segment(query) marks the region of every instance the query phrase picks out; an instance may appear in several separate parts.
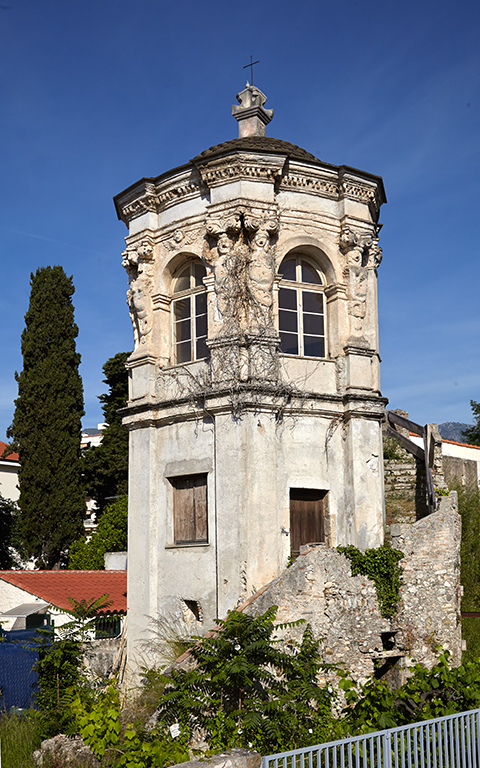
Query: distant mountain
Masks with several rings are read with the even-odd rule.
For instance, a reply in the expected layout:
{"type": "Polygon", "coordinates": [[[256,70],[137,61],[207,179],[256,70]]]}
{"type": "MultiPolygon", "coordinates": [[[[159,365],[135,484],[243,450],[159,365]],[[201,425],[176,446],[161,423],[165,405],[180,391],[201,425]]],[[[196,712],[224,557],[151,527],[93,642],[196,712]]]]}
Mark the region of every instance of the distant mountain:
{"type": "Polygon", "coordinates": [[[440,434],[444,439],[451,440],[457,442],[466,442],[462,434],[462,431],[472,426],[471,424],[462,423],[458,422],[445,422],[439,425],[439,430],[440,434]]]}

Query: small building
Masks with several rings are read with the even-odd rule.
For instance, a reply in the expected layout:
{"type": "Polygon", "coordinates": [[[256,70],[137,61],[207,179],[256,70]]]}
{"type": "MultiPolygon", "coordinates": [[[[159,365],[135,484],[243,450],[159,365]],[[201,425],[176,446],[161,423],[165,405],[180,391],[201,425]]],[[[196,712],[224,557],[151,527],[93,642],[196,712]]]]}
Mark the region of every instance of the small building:
{"type": "Polygon", "coordinates": [[[0,494],[6,499],[16,502],[19,498],[18,475],[20,467],[19,458],[18,454],[13,452],[8,452],[8,445],[0,440],[0,494]]]}
{"type": "Polygon", "coordinates": [[[129,228],[123,260],[130,282],[127,298],[136,346],[129,360],[130,394],[123,421],[130,431],[129,527],[129,660],[134,669],[137,643],[144,637],[149,620],[163,614],[184,615],[202,631],[280,573],[306,542],[365,547],[379,546],[385,537],[381,422],[386,401],[380,391],[377,307],[377,270],[381,261],[379,214],[386,197],[381,177],[346,166],[335,166],[286,141],[265,136],[274,111],[265,108],[266,95],[247,83],[232,111],[239,126],[239,137],[205,150],[180,167],[138,181],[114,198],[118,216],[129,228]]]}
{"type": "Polygon", "coordinates": [[[19,571],[0,571],[0,623],[4,631],[13,631],[48,626],[59,627],[72,620],[72,604],[69,597],[80,603],[83,600],[89,601],[107,595],[106,601],[111,601],[110,605],[99,612],[99,619],[96,632],[97,636],[116,636],[120,634],[122,618],[126,613],[127,601],[127,580],[126,571],[19,571]]]}

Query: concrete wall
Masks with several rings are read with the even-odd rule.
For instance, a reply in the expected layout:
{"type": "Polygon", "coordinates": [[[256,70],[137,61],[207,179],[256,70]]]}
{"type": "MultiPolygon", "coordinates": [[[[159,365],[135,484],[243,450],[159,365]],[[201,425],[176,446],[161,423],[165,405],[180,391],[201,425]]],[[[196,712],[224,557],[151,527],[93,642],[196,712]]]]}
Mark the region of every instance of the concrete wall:
{"type": "Polygon", "coordinates": [[[450,485],[456,482],[466,486],[473,485],[478,485],[480,480],[480,447],[463,444],[459,444],[451,441],[444,440],[442,444],[443,465],[446,482],[450,485]]]}

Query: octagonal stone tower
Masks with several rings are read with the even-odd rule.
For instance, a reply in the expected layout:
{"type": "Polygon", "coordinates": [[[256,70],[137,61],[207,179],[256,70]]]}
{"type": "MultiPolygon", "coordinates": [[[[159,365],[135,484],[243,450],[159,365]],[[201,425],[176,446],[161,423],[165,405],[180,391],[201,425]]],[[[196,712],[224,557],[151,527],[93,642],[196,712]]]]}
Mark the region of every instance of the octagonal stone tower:
{"type": "Polygon", "coordinates": [[[302,544],[377,546],[383,542],[384,516],[381,424],[385,402],[380,393],[377,309],[377,271],[382,255],[378,242],[380,206],[386,199],[381,178],[346,166],[332,166],[289,142],[264,136],[274,111],[263,108],[267,97],[248,83],[232,111],[239,124],[239,138],[212,147],[180,167],[136,183],[114,198],[119,217],[129,228],[123,260],[129,279],[128,301],[136,345],[129,361],[130,399],[123,419],[130,431],[129,556],[129,656],[132,669],[150,617],[174,613],[192,622],[196,631],[208,630],[215,620],[278,575],[302,544]]]}

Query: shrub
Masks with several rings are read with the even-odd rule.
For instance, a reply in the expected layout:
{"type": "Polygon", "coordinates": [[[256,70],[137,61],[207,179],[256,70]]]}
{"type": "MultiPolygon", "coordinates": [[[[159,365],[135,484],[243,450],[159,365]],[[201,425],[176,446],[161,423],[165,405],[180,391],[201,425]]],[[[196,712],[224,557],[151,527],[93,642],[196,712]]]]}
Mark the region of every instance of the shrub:
{"type": "Polygon", "coordinates": [[[100,519],[97,529],[88,541],[84,538],[76,540],[71,547],[69,557],[69,570],[102,570],[104,566],[104,556],[107,551],[126,551],[128,539],[128,496],[122,496],[107,508],[100,519]]]}

